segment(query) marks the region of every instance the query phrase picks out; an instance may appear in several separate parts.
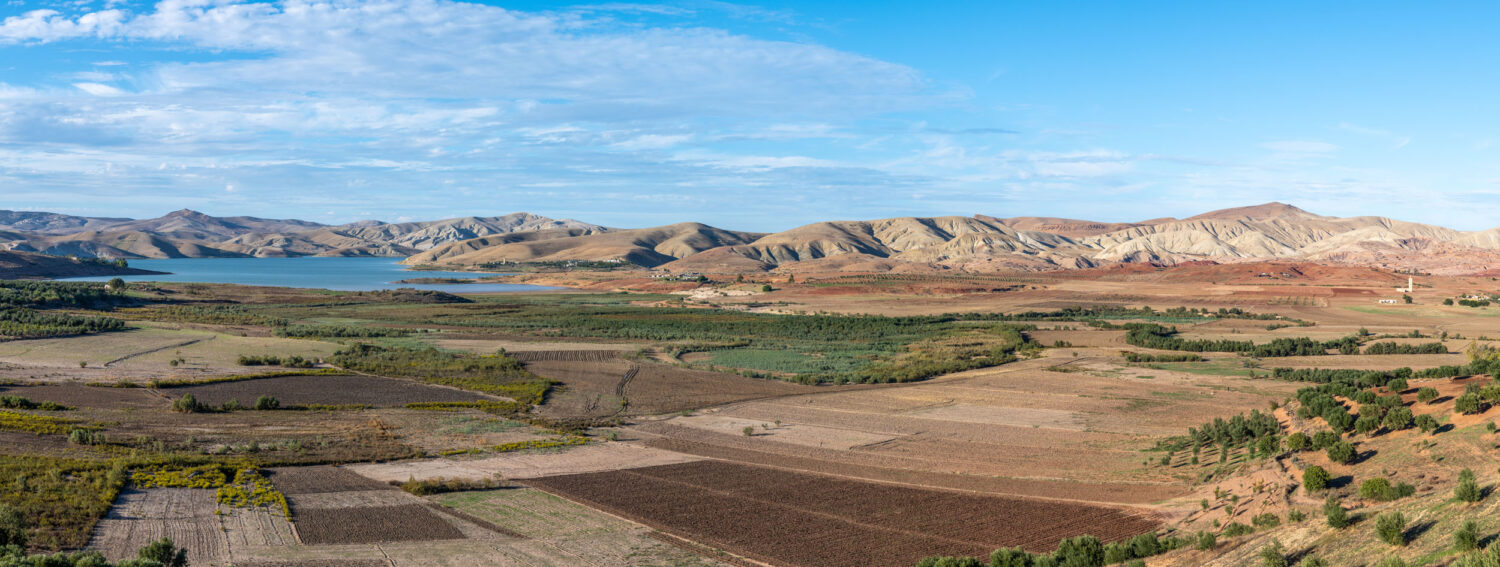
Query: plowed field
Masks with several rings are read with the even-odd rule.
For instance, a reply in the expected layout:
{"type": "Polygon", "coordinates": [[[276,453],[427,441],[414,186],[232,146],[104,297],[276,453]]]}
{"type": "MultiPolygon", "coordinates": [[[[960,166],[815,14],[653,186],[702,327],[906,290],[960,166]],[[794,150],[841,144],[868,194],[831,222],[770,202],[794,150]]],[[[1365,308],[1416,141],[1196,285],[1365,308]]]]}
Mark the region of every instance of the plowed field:
{"type": "Polygon", "coordinates": [[[1060,539],[1087,532],[1112,541],[1156,529],[1161,523],[1149,514],[1119,508],[928,489],[870,482],[714,461],[537,479],[526,483],[635,520],[658,529],[774,565],[790,567],[871,566],[909,567],[922,557],[936,554],[984,556],[998,547],[1021,546],[1033,551],[1053,550],[1060,539]]]}

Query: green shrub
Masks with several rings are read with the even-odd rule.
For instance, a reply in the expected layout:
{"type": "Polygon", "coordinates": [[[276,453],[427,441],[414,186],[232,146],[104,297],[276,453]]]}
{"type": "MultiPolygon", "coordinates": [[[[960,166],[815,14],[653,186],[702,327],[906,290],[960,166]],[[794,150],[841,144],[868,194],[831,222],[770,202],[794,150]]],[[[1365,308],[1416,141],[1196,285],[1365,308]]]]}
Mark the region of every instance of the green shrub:
{"type": "Polygon", "coordinates": [[[1475,414],[1480,413],[1483,409],[1483,403],[1478,394],[1472,393],[1467,393],[1460,396],[1455,400],[1454,407],[1456,412],[1463,414],[1475,414]]]}
{"type": "Polygon", "coordinates": [[[1237,522],[1232,522],[1224,526],[1222,532],[1225,537],[1236,537],[1252,533],[1256,530],[1251,526],[1237,522]]]}
{"type": "Polygon", "coordinates": [[[1330,473],[1325,469],[1316,465],[1311,465],[1303,472],[1303,482],[1305,489],[1309,492],[1315,492],[1325,489],[1332,478],[1330,473]]]}
{"type": "Polygon", "coordinates": [[[1260,562],[1263,567],[1288,567],[1288,562],[1285,555],[1284,549],[1280,541],[1273,539],[1270,544],[1262,548],[1259,553],[1260,562]]]}
{"type": "Polygon", "coordinates": [[[1362,498],[1380,501],[1390,501],[1409,496],[1415,493],[1415,489],[1412,485],[1405,483],[1400,483],[1393,486],[1388,479],[1381,477],[1369,478],[1360,485],[1359,493],[1362,498]]]}
{"type": "Polygon", "coordinates": [[[1392,431],[1396,431],[1406,429],[1412,425],[1414,419],[1413,412],[1409,409],[1405,407],[1396,407],[1388,411],[1383,420],[1384,427],[1392,431]]]}
{"type": "Polygon", "coordinates": [[[1327,457],[1334,462],[1345,464],[1352,463],[1356,457],[1357,453],[1353,445],[1347,441],[1341,440],[1328,447],[1326,451],[1327,457]]]}
{"type": "Polygon", "coordinates": [[[1425,433],[1430,433],[1434,432],[1438,429],[1439,425],[1438,421],[1431,415],[1424,414],[1415,417],[1414,423],[1419,430],[1425,433]]]}
{"type": "Polygon", "coordinates": [[[1459,475],[1458,483],[1454,490],[1454,495],[1457,500],[1468,503],[1472,503],[1480,501],[1483,496],[1482,492],[1476,481],[1474,473],[1470,469],[1464,468],[1459,475]]]}
{"type": "Polygon", "coordinates": [[[1393,546],[1403,546],[1407,544],[1406,533],[1405,534],[1407,521],[1404,515],[1399,510],[1379,515],[1376,519],[1376,533],[1381,540],[1393,546]]]}
{"type": "Polygon", "coordinates": [[[1301,432],[1295,432],[1288,435],[1286,441],[1286,446],[1287,450],[1295,452],[1300,451],[1308,447],[1311,442],[1310,438],[1305,434],[1301,432]]]}
{"type": "Polygon", "coordinates": [[[1331,527],[1336,528],[1344,528],[1350,525],[1351,522],[1346,511],[1334,496],[1329,496],[1325,501],[1323,508],[1327,524],[1331,527]]]}
{"type": "Polygon", "coordinates": [[[203,408],[193,395],[188,393],[173,402],[173,410],[182,413],[193,413],[201,411],[203,408]]]}
{"type": "Polygon", "coordinates": [[[281,404],[277,398],[266,395],[261,395],[255,402],[254,408],[257,410],[266,411],[279,409],[281,404]]]}
{"type": "Polygon", "coordinates": [[[1455,531],[1453,537],[1453,546],[1456,551],[1463,552],[1473,551],[1478,549],[1479,541],[1478,524],[1472,520],[1466,520],[1462,525],[1459,530],[1455,531]]]}
{"type": "Polygon", "coordinates": [[[1435,388],[1429,387],[1423,387],[1418,390],[1417,397],[1417,401],[1424,403],[1430,403],[1439,397],[1439,393],[1435,388]]]}
{"type": "Polygon", "coordinates": [[[1197,533],[1195,545],[1196,549],[1201,550],[1211,550],[1215,548],[1217,544],[1217,537],[1213,532],[1205,531],[1197,533]]]}

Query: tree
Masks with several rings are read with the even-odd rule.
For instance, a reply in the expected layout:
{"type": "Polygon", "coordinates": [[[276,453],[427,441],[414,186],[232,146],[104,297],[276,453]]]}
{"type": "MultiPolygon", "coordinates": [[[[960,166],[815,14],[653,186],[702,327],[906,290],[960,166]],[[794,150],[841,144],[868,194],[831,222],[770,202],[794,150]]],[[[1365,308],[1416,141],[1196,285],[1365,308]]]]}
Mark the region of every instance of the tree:
{"type": "Polygon", "coordinates": [[[1455,400],[1454,407],[1455,411],[1462,414],[1474,414],[1479,413],[1482,409],[1482,403],[1478,394],[1474,393],[1467,393],[1460,396],[1455,400]]]}
{"type": "Polygon", "coordinates": [[[1347,441],[1340,440],[1327,448],[1326,453],[1329,459],[1335,462],[1345,464],[1352,463],[1357,455],[1356,451],[1353,445],[1347,441]]]}
{"type": "Polygon", "coordinates": [[[993,567],[1031,567],[1032,563],[1032,554],[1018,547],[1016,548],[1001,548],[992,552],[990,565],[993,567]]]}
{"type": "Polygon", "coordinates": [[[1336,497],[1330,495],[1326,500],[1323,508],[1327,523],[1330,527],[1343,529],[1351,524],[1346,511],[1339,502],[1336,497]]]}
{"type": "Polygon", "coordinates": [[[1376,533],[1381,540],[1393,546],[1403,546],[1407,544],[1406,533],[1406,526],[1407,520],[1399,510],[1379,515],[1376,519],[1376,533]]]}
{"type": "Polygon", "coordinates": [[[1453,534],[1454,549],[1461,552],[1473,551],[1478,549],[1478,542],[1479,538],[1477,522],[1469,520],[1464,522],[1460,528],[1453,534]]]}
{"type": "Polygon", "coordinates": [[[255,403],[255,409],[264,411],[271,410],[275,410],[280,407],[280,403],[277,398],[265,395],[258,397],[255,403]]]}
{"type": "Polygon", "coordinates": [[[1418,390],[1417,396],[1417,400],[1423,403],[1430,403],[1439,397],[1439,393],[1435,388],[1429,387],[1423,387],[1418,390]]]}
{"type": "Polygon", "coordinates": [[[1460,501],[1468,503],[1475,503],[1482,499],[1482,492],[1477,484],[1474,473],[1469,469],[1465,468],[1460,472],[1458,483],[1454,490],[1454,497],[1460,501]]]}
{"type": "Polygon", "coordinates": [[[1412,425],[1414,418],[1412,411],[1405,407],[1396,407],[1388,411],[1383,421],[1384,427],[1392,431],[1396,431],[1408,428],[1412,425]]]}
{"type": "Polygon", "coordinates": [[[1304,488],[1309,492],[1314,492],[1325,489],[1331,479],[1330,473],[1325,469],[1319,466],[1314,465],[1309,467],[1304,471],[1303,478],[1304,488]]]}
{"type": "Polygon", "coordinates": [[[1066,539],[1060,542],[1055,555],[1058,560],[1059,567],[1095,567],[1103,564],[1104,546],[1095,536],[1084,535],[1066,539]]]}
{"type": "Polygon", "coordinates": [[[1355,421],[1354,428],[1357,433],[1364,434],[1369,434],[1377,431],[1380,427],[1380,420],[1372,415],[1363,415],[1355,421]]]}
{"type": "Polygon", "coordinates": [[[1322,416],[1335,431],[1340,432],[1347,432],[1354,424],[1354,417],[1341,405],[1333,405],[1322,416]]]}
{"type": "Polygon", "coordinates": [[[1262,567],[1288,567],[1288,562],[1285,555],[1283,546],[1280,541],[1274,539],[1270,544],[1262,548],[1259,554],[1262,567]]]}
{"type": "Polygon", "coordinates": [[[156,561],[164,567],[187,567],[187,550],[177,548],[170,538],[162,538],[151,543],[138,551],[139,559],[156,561]]]}
{"type": "Polygon", "coordinates": [[[1199,550],[1211,550],[1215,548],[1217,543],[1217,537],[1213,532],[1203,531],[1197,534],[1195,547],[1199,550]]]}
{"type": "Polygon", "coordinates": [[[761,288],[761,291],[767,293],[774,291],[773,287],[769,284],[763,284],[761,288]]]}
{"type": "Polygon", "coordinates": [[[1425,414],[1415,417],[1414,423],[1423,433],[1430,433],[1436,431],[1439,425],[1436,419],[1430,415],[1425,414]]]}
{"type": "Polygon", "coordinates": [[[1443,305],[1447,306],[1451,306],[1455,304],[1452,298],[1445,298],[1443,301],[1443,305]]]}
{"type": "Polygon", "coordinates": [[[1413,299],[1410,295],[1404,294],[1403,294],[1402,298],[1404,303],[1408,304],[1412,304],[1413,303],[1413,299]]]}
{"type": "Polygon", "coordinates": [[[201,410],[201,406],[194,396],[190,393],[184,395],[173,403],[173,409],[178,412],[185,413],[193,413],[201,410]]]}
{"type": "Polygon", "coordinates": [[[126,287],[126,282],[122,278],[116,277],[109,280],[106,285],[107,288],[114,291],[124,290],[126,287]]]}
{"type": "Polygon", "coordinates": [[[1295,432],[1287,436],[1286,443],[1286,448],[1290,451],[1300,451],[1308,447],[1310,443],[1310,439],[1305,433],[1299,432],[1295,432]]]}

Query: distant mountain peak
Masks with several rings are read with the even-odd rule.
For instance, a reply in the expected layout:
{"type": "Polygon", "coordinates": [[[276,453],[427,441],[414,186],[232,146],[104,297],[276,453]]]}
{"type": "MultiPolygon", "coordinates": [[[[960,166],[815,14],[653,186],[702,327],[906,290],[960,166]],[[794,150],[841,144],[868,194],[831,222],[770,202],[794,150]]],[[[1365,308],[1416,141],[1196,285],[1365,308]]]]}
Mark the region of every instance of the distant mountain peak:
{"type": "Polygon", "coordinates": [[[1319,218],[1324,218],[1289,204],[1278,202],[1269,202],[1259,205],[1229,208],[1213,211],[1190,217],[1185,220],[1228,219],[1238,219],[1245,218],[1255,220],[1259,220],[1282,217],[1319,218]]]}
{"type": "Polygon", "coordinates": [[[184,208],[164,215],[164,218],[172,217],[173,218],[181,218],[200,219],[213,218],[208,215],[191,209],[184,208]]]}

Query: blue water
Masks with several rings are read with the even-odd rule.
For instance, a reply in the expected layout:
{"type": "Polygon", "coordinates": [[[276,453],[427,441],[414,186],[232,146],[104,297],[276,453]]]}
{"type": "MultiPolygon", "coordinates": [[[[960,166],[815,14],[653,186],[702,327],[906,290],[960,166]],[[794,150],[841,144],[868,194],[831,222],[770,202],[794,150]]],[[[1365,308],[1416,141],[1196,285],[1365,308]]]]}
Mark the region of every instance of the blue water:
{"type": "MultiPolygon", "coordinates": [[[[126,281],[225,283],[249,285],[324,289],[342,291],[368,291],[404,288],[435,290],[454,293],[513,292],[558,289],[545,286],[496,283],[458,284],[395,284],[397,280],[413,278],[453,278],[472,279],[484,275],[470,272],[410,271],[395,258],[345,257],[304,257],[300,258],[219,258],[197,259],[146,259],[129,261],[130,267],[169,273],[164,275],[121,276],[126,281]]],[[[112,276],[100,277],[70,278],[69,281],[108,281],[112,276]]]]}

